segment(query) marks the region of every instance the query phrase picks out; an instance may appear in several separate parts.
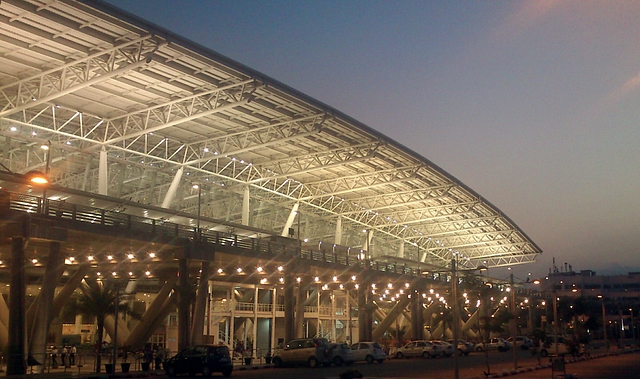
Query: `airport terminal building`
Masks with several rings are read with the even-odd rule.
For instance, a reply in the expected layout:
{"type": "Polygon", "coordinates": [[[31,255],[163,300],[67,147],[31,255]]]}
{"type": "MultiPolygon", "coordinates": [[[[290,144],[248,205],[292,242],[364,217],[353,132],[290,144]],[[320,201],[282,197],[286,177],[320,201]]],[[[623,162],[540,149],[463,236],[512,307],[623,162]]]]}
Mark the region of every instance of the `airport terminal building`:
{"type": "MultiPolygon", "coordinates": [[[[139,316],[106,314],[104,339],[131,349],[150,344],[176,350],[195,342],[242,344],[258,356],[295,337],[322,336],[334,341],[378,340],[399,321],[407,326],[406,336],[446,335],[447,331],[433,316],[444,300],[453,272],[534,262],[541,250],[516,224],[490,202],[426,158],[335,109],[231,59],[102,2],[93,0],[3,0],[0,6],[0,230],[3,237],[0,252],[0,348],[9,358],[9,373],[20,373],[28,353],[36,358],[67,337],[84,344],[97,343],[96,320],[69,313],[71,301],[88,298],[107,289],[115,291],[116,304],[122,304],[139,316]]],[[[464,333],[474,333],[476,303],[472,300],[459,320],[464,333]]]]}

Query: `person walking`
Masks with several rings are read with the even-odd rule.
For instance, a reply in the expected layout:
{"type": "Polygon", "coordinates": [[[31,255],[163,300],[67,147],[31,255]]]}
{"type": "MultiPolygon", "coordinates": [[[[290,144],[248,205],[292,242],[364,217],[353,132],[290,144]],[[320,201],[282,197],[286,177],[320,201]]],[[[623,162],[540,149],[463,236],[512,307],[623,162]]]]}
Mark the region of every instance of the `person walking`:
{"type": "Polygon", "coordinates": [[[57,355],[58,357],[58,350],[56,346],[52,346],[51,353],[51,360],[52,358],[51,364],[52,368],[57,368],[58,366],[57,355]]]}
{"type": "Polygon", "coordinates": [[[77,353],[77,350],[74,343],[74,345],[71,346],[69,354],[69,364],[71,365],[75,365],[75,357],[77,353]]]}
{"type": "Polygon", "coordinates": [[[63,346],[61,352],[61,362],[63,366],[64,367],[68,367],[67,364],[67,358],[68,350],[66,346],[63,346]]]}
{"type": "Polygon", "coordinates": [[[161,370],[164,362],[164,348],[162,347],[158,347],[155,357],[155,369],[157,370],[161,370]]]}

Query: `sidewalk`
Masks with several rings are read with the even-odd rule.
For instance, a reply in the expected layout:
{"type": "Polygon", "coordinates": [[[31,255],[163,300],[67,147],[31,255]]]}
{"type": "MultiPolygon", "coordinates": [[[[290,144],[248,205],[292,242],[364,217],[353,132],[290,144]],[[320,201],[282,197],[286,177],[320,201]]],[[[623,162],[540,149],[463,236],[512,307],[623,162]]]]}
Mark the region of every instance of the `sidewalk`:
{"type": "MultiPolygon", "coordinates": [[[[95,373],[94,361],[89,362],[89,364],[83,364],[75,366],[53,368],[47,367],[42,373],[38,373],[31,367],[27,367],[27,375],[9,376],[12,378],[22,378],[45,377],[49,379],[62,378],[85,378],[90,379],[97,378],[101,379],[114,378],[138,378],[165,375],[165,371],[161,370],[151,369],[147,371],[142,371],[140,361],[131,362],[130,371],[123,374],[119,362],[116,366],[116,372],[112,374],[106,374],[103,362],[100,373],[95,373]]],[[[234,361],[234,371],[251,370],[264,369],[274,367],[270,364],[260,363],[249,365],[244,365],[244,363],[239,361],[234,361]]],[[[0,366],[0,377],[6,377],[6,363],[0,366]]]]}

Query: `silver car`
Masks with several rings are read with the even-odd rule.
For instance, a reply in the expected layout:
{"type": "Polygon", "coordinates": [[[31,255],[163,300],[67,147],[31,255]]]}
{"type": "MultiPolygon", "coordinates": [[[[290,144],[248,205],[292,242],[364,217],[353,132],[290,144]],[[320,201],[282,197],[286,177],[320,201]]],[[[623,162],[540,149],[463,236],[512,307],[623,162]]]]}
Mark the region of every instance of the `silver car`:
{"type": "Polygon", "coordinates": [[[350,345],[351,349],[354,353],[355,361],[365,361],[370,364],[376,361],[379,363],[383,363],[386,358],[386,355],[382,347],[379,343],[375,342],[360,342],[350,345]]]}
{"type": "Polygon", "coordinates": [[[332,363],[337,366],[341,366],[342,364],[351,365],[355,360],[355,355],[351,348],[350,348],[348,344],[344,343],[331,343],[330,345],[332,349],[332,363]]]}

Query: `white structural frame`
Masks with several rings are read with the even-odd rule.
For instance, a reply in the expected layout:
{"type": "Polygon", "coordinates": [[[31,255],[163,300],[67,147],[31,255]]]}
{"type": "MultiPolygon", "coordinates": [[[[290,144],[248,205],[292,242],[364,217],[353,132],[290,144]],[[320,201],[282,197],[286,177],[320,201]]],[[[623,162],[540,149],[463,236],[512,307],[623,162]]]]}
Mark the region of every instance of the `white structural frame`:
{"type": "Polygon", "coordinates": [[[170,32],[106,4],[88,0],[3,0],[0,4],[0,161],[10,170],[21,173],[43,169],[47,159],[39,145],[51,140],[51,179],[56,185],[100,194],[99,181],[106,181],[107,195],[154,206],[165,204],[166,208],[195,214],[199,197],[190,190],[192,181],[202,183],[202,216],[242,224],[280,235],[295,203],[299,208],[293,227],[298,227],[298,236],[313,244],[322,241],[360,248],[367,246],[372,260],[403,259],[412,246],[420,251],[414,262],[443,267],[457,252],[462,259],[460,268],[493,267],[533,262],[542,251],[517,225],[492,204],[426,158],[348,116],[277,81],[170,32]],[[166,196],[177,172],[181,176],[170,196],[166,196]],[[108,159],[99,158],[102,150],[108,159]]]}

